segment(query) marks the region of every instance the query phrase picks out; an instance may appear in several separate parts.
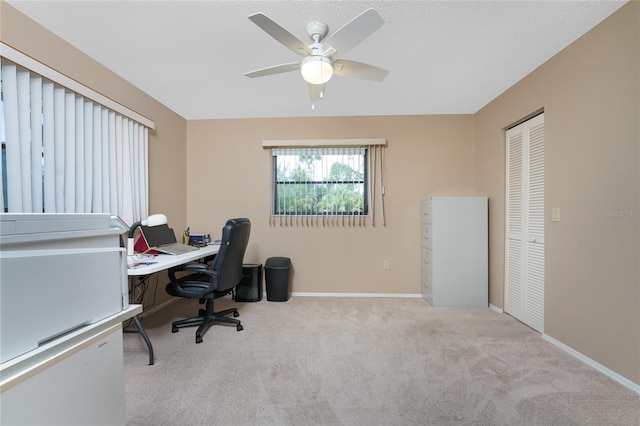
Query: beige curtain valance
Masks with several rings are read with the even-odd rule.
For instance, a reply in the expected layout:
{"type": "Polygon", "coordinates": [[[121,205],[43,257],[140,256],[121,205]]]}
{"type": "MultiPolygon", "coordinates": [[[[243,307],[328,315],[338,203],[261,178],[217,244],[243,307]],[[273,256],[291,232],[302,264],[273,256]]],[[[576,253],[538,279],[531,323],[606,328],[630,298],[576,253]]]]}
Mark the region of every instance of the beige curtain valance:
{"type": "Polygon", "coordinates": [[[348,139],[305,139],[283,140],[263,140],[262,144],[263,148],[286,147],[294,147],[333,146],[387,146],[387,141],[383,138],[352,138],[348,139]]]}

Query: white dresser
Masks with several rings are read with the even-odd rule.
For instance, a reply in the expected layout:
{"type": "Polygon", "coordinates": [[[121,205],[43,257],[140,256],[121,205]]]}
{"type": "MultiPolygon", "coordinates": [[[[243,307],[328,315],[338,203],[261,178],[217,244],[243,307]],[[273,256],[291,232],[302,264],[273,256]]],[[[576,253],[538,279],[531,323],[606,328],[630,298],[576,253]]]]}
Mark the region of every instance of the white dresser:
{"type": "Polygon", "coordinates": [[[430,197],[422,200],[422,250],[422,293],[426,301],[433,307],[488,307],[488,200],[486,196],[460,197],[430,197]]]}
{"type": "Polygon", "coordinates": [[[129,305],[128,300],[126,249],[120,247],[120,237],[129,227],[117,218],[106,214],[13,214],[3,213],[0,219],[0,425],[121,425],[126,423],[122,334],[122,322],[141,312],[141,305],[129,305]]]}

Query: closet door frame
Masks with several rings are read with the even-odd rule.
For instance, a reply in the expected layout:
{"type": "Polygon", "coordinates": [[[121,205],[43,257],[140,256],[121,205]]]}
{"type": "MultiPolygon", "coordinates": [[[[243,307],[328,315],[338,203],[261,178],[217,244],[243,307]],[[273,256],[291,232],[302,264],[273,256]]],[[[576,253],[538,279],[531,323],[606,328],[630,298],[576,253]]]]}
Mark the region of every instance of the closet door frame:
{"type": "Polygon", "coordinates": [[[544,333],[544,112],[506,130],[505,219],[505,280],[504,311],[541,333],[544,333]]]}

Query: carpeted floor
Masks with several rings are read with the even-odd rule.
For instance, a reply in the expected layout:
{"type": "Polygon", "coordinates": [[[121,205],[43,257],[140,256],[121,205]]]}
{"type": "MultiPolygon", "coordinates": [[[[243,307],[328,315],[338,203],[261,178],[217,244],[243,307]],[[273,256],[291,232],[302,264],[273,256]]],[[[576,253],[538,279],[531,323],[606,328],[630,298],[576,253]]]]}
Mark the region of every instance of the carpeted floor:
{"type": "Polygon", "coordinates": [[[640,425],[640,396],[542,339],[539,334],[509,316],[486,309],[431,308],[422,299],[293,297],[287,302],[236,303],[227,298],[216,300],[216,311],[236,304],[245,330],[237,332],[234,326],[214,325],[203,335],[204,343],[194,344],[195,328],[185,328],[173,335],[170,322],[197,314],[197,300],[179,300],[142,320],[155,348],[156,364],[149,367],[147,349],[139,335],[125,334],[125,384],[128,425],[640,425]]]}

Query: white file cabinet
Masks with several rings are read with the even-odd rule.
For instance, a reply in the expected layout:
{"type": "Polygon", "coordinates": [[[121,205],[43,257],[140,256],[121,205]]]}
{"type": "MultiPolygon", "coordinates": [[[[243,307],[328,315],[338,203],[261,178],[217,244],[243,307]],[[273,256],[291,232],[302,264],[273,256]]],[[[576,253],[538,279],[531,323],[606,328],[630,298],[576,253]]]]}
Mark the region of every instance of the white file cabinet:
{"type": "Polygon", "coordinates": [[[422,230],[422,262],[422,293],[425,300],[433,307],[488,307],[488,197],[478,197],[430,197],[422,200],[421,224],[422,230]]]}

